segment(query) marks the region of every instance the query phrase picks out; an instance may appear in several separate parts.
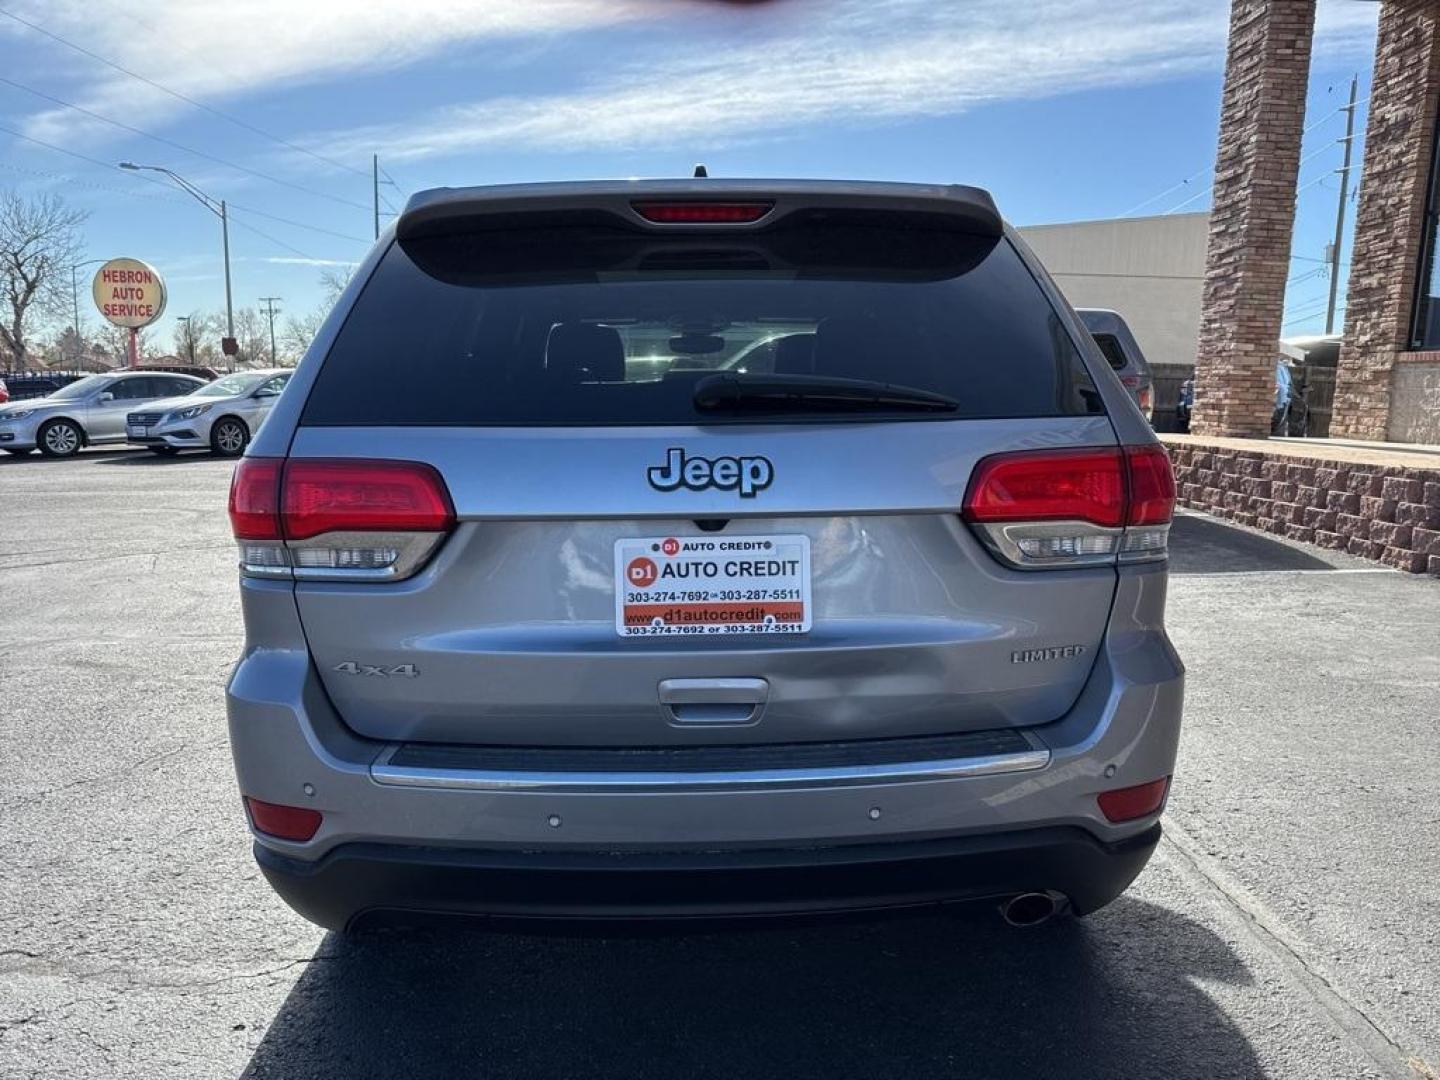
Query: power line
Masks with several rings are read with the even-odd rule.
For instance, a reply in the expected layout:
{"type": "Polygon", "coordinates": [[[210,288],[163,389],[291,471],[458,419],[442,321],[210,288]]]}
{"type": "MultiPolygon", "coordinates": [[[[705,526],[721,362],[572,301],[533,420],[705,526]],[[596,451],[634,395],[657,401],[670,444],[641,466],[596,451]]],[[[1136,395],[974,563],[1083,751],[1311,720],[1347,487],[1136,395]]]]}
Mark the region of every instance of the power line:
{"type": "Polygon", "coordinates": [[[1296,275],[1290,278],[1286,283],[1286,287],[1326,275],[1329,269],[1328,265],[1315,268],[1296,275]]]}
{"type": "Polygon", "coordinates": [[[275,245],[305,259],[315,260],[315,257],[288,244],[278,239],[250,224],[231,216],[231,220],[236,224],[260,236],[275,245]]]}
{"type": "Polygon", "coordinates": [[[352,166],[346,165],[284,139],[232,115],[182,93],[127,68],[1,7],[0,14],[75,51],[175,98],[262,137],[331,166],[364,176],[363,171],[352,166]]]}
{"type": "Polygon", "coordinates": [[[143,181],[155,184],[163,188],[168,187],[163,182],[142,174],[138,175],[119,168],[116,163],[104,161],[67,148],[56,145],[23,133],[4,125],[0,125],[0,131],[22,140],[30,142],[45,148],[91,164],[109,171],[120,172],[128,176],[134,176],[143,181]]]}
{"type": "Polygon", "coordinates": [[[1312,311],[1295,316],[1283,322],[1282,327],[1287,327],[1299,322],[1303,322],[1318,318],[1324,315],[1326,309],[1325,305],[1321,305],[1312,311]]]}
{"type": "Polygon", "coordinates": [[[1122,213],[1119,217],[1127,217],[1139,210],[1156,202],[1189,184],[1193,180],[1208,173],[1212,167],[1206,166],[1189,177],[1138,204],[1122,213]]]}
{"type": "Polygon", "coordinates": [[[1326,299],[1327,294],[1323,292],[1310,297],[1291,302],[1286,305],[1287,309],[1303,308],[1307,305],[1321,301],[1326,299]]]}
{"type": "Polygon", "coordinates": [[[369,240],[332,230],[289,219],[230,201],[227,205],[232,209],[238,209],[246,213],[278,222],[293,227],[307,230],[320,234],[355,242],[369,244],[369,240]]]}
{"type": "MultiPolygon", "coordinates": [[[[1120,217],[1127,217],[1139,210],[1186,186],[1192,181],[1213,169],[1213,165],[1207,165],[1182,181],[1147,199],[1121,214],[1120,217]]],[[[1302,137],[1341,112],[1347,110],[1348,106],[1340,106],[1309,124],[1301,132],[1302,137]]],[[[1213,185],[1209,185],[1202,191],[1162,213],[1167,214],[1172,213],[1210,191],[1213,185]]],[[[1368,100],[1368,96],[1355,104],[1365,104],[1368,100]]]]}
{"type": "MultiPolygon", "coordinates": [[[[1,124],[0,131],[12,136],[108,170],[112,170],[129,175],[135,175],[121,169],[116,165],[27,135],[1,124]]],[[[236,224],[258,235],[279,247],[307,259],[313,259],[313,256],[278,239],[250,224],[232,217],[236,224]]],[[[240,208],[249,213],[253,213],[259,216],[275,218],[283,223],[305,228],[317,228],[300,224],[249,208],[240,208]]],[[[137,178],[166,188],[162,181],[155,180],[142,174],[137,178]]],[[[331,235],[360,242],[366,242],[357,238],[335,233],[331,235]]],[[[129,192],[132,196],[141,197],[163,198],[163,196],[147,196],[143,193],[129,192]]],[[[328,230],[317,229],[317,231],[328,232],[328,230]]]]}
{"type": "Polygon", "coordinates": [[[69,186],[123,195],[129,197],[182,203],[178,197],[160,192],[153,193],[136,191],[84,180],[68,174],[62,174],[47,170],[32,169],[7,162],[0,162],[0,168],[14,172],[61,182],[69,186]]]}
{"type": "Polygon", "coordinates": [[[360,209],[369,209],[358,202],[291,182],[197,149],[160,135],[132,126],[4,76],[0,76],[0,82],[100,122],[249,175],[317,197],[360,209]]]}
{"type": "Polygon", "coordinates": [[[1209,185],[1204,190],[1200,191],[1178,204],[1163,212],[1166,215],[1174,213],[1207,194],[1213,189],[1213,185],[1209,185]]]}

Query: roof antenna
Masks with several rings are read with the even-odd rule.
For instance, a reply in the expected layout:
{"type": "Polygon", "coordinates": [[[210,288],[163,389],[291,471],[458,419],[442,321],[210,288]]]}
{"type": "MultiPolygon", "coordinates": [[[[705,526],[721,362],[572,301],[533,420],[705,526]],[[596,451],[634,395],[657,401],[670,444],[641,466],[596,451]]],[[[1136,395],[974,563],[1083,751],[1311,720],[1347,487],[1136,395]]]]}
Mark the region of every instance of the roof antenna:
{"type": "Polygon", "coordinates": [[[708,171],[706,167],[703,163],[699,163],[694,166],[693,178],[708,178],[708,171]]]}

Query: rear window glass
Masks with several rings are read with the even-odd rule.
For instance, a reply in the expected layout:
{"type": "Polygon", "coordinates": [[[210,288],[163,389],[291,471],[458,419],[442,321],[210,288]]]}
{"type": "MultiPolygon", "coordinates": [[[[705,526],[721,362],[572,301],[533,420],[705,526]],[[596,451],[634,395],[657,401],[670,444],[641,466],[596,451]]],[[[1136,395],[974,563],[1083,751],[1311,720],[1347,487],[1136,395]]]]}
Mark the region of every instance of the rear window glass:
{"type": "Polygon", "coordinates": [[[1051,305],[1008,241],[930,228],[898,229],[828,221],[741,235],[659,236],[597,225],[466,233],[399,241],[388,250],[344,323],[309,396],[301,422],[310,425],[621,425],[1043,417],[1103,412],[1091,379],[1051,305]],[[771,405],[762,411],[697,409],[695,383],[718,373],[864,379],[945,395],[959,404],[953,411],[923,413],[877,405],[838,413],[771,405]]]}
{"type": "Polygon", "coordinates": [[[1123,370],[1127,365],[1127,359],[1122,346],[1115,334],[1099,333],[1093,336],[1102,353],[1113,370],[1118,371],[1123,370]]]}

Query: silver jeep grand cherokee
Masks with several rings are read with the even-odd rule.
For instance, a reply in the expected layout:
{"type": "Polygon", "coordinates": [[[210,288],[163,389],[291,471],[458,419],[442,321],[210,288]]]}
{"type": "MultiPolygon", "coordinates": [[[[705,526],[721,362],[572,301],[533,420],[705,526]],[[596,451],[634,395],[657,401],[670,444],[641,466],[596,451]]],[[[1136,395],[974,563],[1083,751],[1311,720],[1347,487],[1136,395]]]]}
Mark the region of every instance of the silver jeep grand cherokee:
{"type": "Polygon", "coordinates": [[[264,875],[297,912],[332,929],[401,911],[520,917],[662,917],[808,913],[991,898],[1017,923],[1100,908],[1127,888],[1152,853],[1176,753],[1184,671],[1162,627],[1174,482],[1162,448],[1083,326],[984,191],[961,186],[700,179],[444,189],[417,194],[362,266],[235,473],[231,495],[247,640],[228,687],[229,726],[239,783],[264,875]]]}

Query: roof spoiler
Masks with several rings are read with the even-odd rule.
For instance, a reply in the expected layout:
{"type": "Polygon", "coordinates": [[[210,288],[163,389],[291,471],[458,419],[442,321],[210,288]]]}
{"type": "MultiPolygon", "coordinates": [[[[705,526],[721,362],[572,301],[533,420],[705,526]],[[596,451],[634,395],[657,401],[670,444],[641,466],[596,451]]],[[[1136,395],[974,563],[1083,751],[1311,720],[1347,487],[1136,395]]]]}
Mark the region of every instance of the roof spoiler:
{"type": "Polygon", "coordinates": [[[608,219],[644,232],[749,232],[767,230],[798,211],[837,211],[859,214],[924,216],[932,226],[993,238],[1003,234],[1003,222],[989,192],[971,186],[869,182],[778,180],[731,180],[696,178],[675,180],[596,181],[430,189],[412,195],[396,222],[396,234],[399,240],[517,225],[517,218],[532,216],[572,222],[608,219]],[[668,202],[687,205],[763,205],[763,211],[740,220],[658,221],[637,211],[636,204],[650,206],[668,202]]]}

